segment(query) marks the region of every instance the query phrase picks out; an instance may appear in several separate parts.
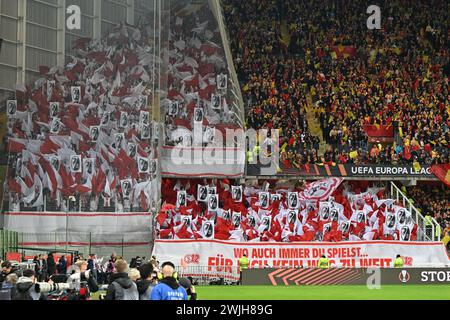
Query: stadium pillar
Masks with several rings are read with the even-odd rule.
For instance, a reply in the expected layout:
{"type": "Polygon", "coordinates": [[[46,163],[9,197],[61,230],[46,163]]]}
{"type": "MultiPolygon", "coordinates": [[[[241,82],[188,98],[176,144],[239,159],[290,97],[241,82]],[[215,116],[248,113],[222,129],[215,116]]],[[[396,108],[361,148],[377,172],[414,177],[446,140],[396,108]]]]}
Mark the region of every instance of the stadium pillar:
{"type": "Polygon", "coordinates": [[[134,16],[135,10],[135,0],[127,0],[127,23],[133,25],[134,25],[134,20],[135,14],[134,16]]]}
{"type": "Polygon", "coordinates": [[[18,47],[16,52],[17,64],[17,70],[16,83],[25,83],[26,77],[26,50],[27,44],[26,46],[27,40],[27,7],[26,0],[18,0],[17,5],[18,20],[17,29],[17,41],[18,47]]]}
{"type": "Polygon", "coordinates": [[[66,0],[58,0],[57,19],[57,66],[63,67],[65,63],[65,44],[66,22],[66,0]]]}
{"type": "Polygon", "coordinates": [[[93,14],[94,12],[93,25],[93,39],[97,40],[101,38],[102,30],[102,1],[94,1],[94,7],[93,14]]]}
{"type": "Polygon", "coordinates": [[[92,243],[92,234],[90,231],[89,236],[89,249],[88,254],[91,254],[92,253],[91,249],[92,243]]]}

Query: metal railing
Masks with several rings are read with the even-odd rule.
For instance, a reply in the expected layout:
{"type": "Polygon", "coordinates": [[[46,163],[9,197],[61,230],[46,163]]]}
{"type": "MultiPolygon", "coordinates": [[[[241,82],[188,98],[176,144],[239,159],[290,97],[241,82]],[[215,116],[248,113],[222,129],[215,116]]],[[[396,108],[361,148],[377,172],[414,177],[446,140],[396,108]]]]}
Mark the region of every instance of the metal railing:
{"type": "Polygon", "coordinates": [[[423,216],[407,197],[395,184],[395,183],[391,181],[390,194],[391,198],[402,204],[403,206],[411,212],[412,218],[418,226],[417,235],[417,241],[440,241],[441,237],[441,227],[433,217],[430,222],[427,226],[427,221],[423,216]]]}
{"type": "Polygon", "coordinates": [[[1,253],[0,258],[5,259],[6,259],[6,254],[9,252],[17,252],[19,236],[19,233],[17,232],[5,230],[0,230],[0,247],[1,253]]]}
{"type": "Polygon", "coordinates": [[[152,241],[150,233],[114,234],[74,233],[75,232],[63,233],[29,233],[13,232],[1,229],[0,234],[2,241],[1,249],[3,259],[7,252],[11,252],[20,253],[24,256],[33,256],[41,253],[46,254],[50,252],[76,251],[82,254],[86,259],[91,252],[99,257],[107,257],[114,253],[125,258],[129,262],[132,257],[140,256],[149,258],[151,255],[152,241]],[[3,242],[4,238],[9,240],[3,242]]]}

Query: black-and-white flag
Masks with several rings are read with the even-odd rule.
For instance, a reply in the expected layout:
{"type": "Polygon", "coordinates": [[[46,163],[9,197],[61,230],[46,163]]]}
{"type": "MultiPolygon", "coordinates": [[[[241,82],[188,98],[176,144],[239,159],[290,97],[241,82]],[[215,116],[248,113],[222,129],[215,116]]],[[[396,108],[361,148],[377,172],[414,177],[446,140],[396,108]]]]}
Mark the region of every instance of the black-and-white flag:
{"type": "Polygon", "coordinates": [[[288,192],[288,205],[289,209],[298,209],[299,205],[298,194],[297,192],[288,192]]]}
{"type": "Polygon", "coordinates": [[[140,127],[141,139],[150,139],[151,135],[151,127],[150,125],[142,124],[140,127]]]}
{"type": "Polygon", "coordinates": [[[49,114],[50,118],[55,118],[59,117],[60,105],[60,103],[58,102],[50,102],[50,107],[49,114]]]}
{"type": "Polygon", "coordinates": [[[114,142],[116,150],[119,150],[123,148],[123,144],[125,143],[125,137],[124,133],[116,133],[114,138],[114,142]]]}
{"type": "Polygon", "coordinates": [[[287,218],[287,222],[290,224],[294,224],[296,223],[298,218],[297,211],[295,210],[290,210],[288,213],[287,218]]]}
{"type": "Polygon", "coordinates": [[[188,228],[190,228],[192,223],[192,216],[190,215],[183,215],[181,219],[181,223],[185,225],[188,228]]]}
{"type": "Polygon", "coordinates": [[[208,211],[212,212],[216,212],[218,210],[219,202],[219,196],[216,194],[210,194],[208,197],[208,211]]]}
{"type": "Polygon", "coordinates": [[[136,157],[137,151],[137,145],[133,143],[128,143],[127,146],[127,154],[129,157],[134,159],[136,157]]]}
{"type": "Polygon", "coordinates": [[[194,113],[194,122],[197,123],[203,123],[204,113],[202,108],[195,108],[194,113]]]}
{"type": "Polygon", "coordinates": [[[401,229],[400,234],[400,240],[403,241],[410,241],[411,234],[411,230],[409,226],[408,225],[404,225],[401,229]]]}
{"type": "Polygon", "coordinates": [[[125,112],[121,112],[120,115],[119,123],[119,127],[124,128],[128,127],[128,114],[125,112]]]}
{"type": "Polygon", "coordinates": [[[169,105],[169,110],[168,112],[169,116],[173,116],[172,117],[177,115],[179,111],[179,101],[171,101],[169,105]]]}
{"type": "Polygon", "coordinates": [[[211,97],[211,105],[212,109],[216,110],[221,109],[222,105],[222,97],[220,95],[216,94],[212,94],[211,97]]]}
{"type": "Polygon", "coordinates": [[[131,179],[121,180],[121,186],[123,198],[126,199],[130,197],[132,189],[132,183],[131,179]]]}
{"type": "Polygon", "coordinates": [[[259,195],[259,199],[260,207],[264,209],[267,209],[269,206],[269,202],[270,196],[269,192],[260,192],[259,195]]]}
{"type": "Polygon", "coordinates": [[[60,158],[57,156],[51,156],[50,158],[50,162],[51,166],[55,169],[54,170],[58,172],[60,168],[60,158]]]}
{"type": "Polygon", "coordinates": [[[200,202],[206,202],[208,197],[208,186],[198,185],[197,188],[197,201],[200,202]]]}
{"type": "Polygon", "coordinates": [[[110,117],[110,113],[108,112],[104,112],[102,115],[100,125],[102,127],[107,127],[109,125],[110,117]]]}
{"type": "Polygon", "coordinates": [[[145,108],[148,104],[148,97],[144,95],[140,95],[142,96],[139,96],[138,100],[137,104],[138,102],[138,107],[141,108],[145,108]]]}
{"type": "Polygon", "coordinates": [[[138,157],[138,169],[140,174],[150,173],[149,172],[149,162],[148,158],[140,157],[138,157]]]}
{"type": "Polygon", "coordinates": [[[71,89],[71,94],[72,102],[75,103],[80,103],[82,98],[81,95],[81,87],[77,86],[72,86],[71,89]]]}
{"type": "Polygon", "coordinates": [[[177,192],[177,204],[176,202],[177,207],[186,206],[187,204],[187,194],[185,190],[180,190],[178,191],[177,192]]]}
{"type": "Polygon", "coordinates": [[[265,231],[269,231],[271,227],[272,217],[270,216],[263,216],[261,220],[261,224],[259,228],[257,229],[261,232],[260,233],[265,231]]]}
{"type": "Polygon", "coordinates": [[[231,189],[232,195],[232,199],[237,202],[242,202],[242,197],[243,193],[242,190],[242,186],[232,186],[231,189]]]}
{"type": "Polygon", "coordinates": [[[82,167],[81,166],[82,160],[81,155],[72,155],[70,158],[70,168],[72,173],[78,173],[82,171],[82,167]]]}
{"type": "Polygon", "coordinates": [[[145,124],[148,125],[150,124],[149,117],[149,112],[145,111],[141,111],[140,114],[139,120],[139,124],[141,125],[145,124]]]}
{"type": "Polygon", "coordinates": [[[224,74],[221,74],[217,75],[217,88],[220,90],[226,90],[228,85],[228,75],[224,74]]]}
{"type": "Polygon", "coordinates": [[[152,159],[150,162],[150,174],[154,175],[155,174],[157,173],[158,164],[157,159],[152,159]]]}
{"type": "Polygon", "coordinates": [[[50,125],[50,133],[53,134],[58,134],[61,128],[61,122],[59,118],[53,118],[50,125]]]}
{"type": "Polygon", "coordinates": [[[92,158],[84,158],[83,161],[83,172],[84,172],[88,175],[92,175],[94,172],[94,159],[92,158]]]}
{"type": "Polygon", "coordinates": [[[217,194],[217,187],[215,186],[208,186],[208,194],[217,194]]]}
{"type": "Polygon", "coordinates": [[[214,226],[214,221],[208,220],[207,221],[203,221],[201,230],[201,234],[204,240],[205,239],[214,239],[214,230],[215,224],[214,226]]]}
{"type": "Polygon", "coordinates": [[[242,216],[240,212],[233,212],[232,217],[232,223],[235,228],[238,228],[241,224],[241,222],[242,216]]]}
{"type": "Polygon", "coordinates": [[[91,126],[90,129],[90,137],[92,141],[93,142],[97,142],[100,132],[100,126],[91,126]]]}
{"type": "Polygon", "coordinates": [[[8,100],[7,103],[7,114],[9,118],[13,118],[16,114],[17,110],[17,100],[8,100]]]}

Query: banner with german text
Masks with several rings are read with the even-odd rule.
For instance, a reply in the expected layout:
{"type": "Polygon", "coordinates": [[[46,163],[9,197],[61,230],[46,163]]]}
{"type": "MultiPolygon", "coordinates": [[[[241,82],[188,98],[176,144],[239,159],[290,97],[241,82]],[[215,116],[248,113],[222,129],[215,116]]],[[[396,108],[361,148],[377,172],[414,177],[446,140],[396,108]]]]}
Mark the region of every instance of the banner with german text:
{"type": "Polygon", "coordinates": [[[180,266],[180,271],[189,270],[191,276],[202,276],[206,274],[216,275],[218,267],[225,278],[232,279],[239,278],[238,263],[239,258],[245,253],[249,259],[251,268],[263,268],[270,267],[277,268],[316,267],[318,259],[324,254],[328,257],[333,267],[354,268],[380,267],[385,268],[393,267],[394,258],[399,254],[403,257],[406,267],[443,267],[450,266],[450,262],[442,242],[411,242],[389,241],[370,241],[326,243],[322,242],[306,242],[286,243],[264,242],[245,243],[214,240],[155,240],[153,255],[156,255],[159,261],[172,261],[176,266],[180,266]],[[203,273],[197,275],[196,272],[203,273]]]}

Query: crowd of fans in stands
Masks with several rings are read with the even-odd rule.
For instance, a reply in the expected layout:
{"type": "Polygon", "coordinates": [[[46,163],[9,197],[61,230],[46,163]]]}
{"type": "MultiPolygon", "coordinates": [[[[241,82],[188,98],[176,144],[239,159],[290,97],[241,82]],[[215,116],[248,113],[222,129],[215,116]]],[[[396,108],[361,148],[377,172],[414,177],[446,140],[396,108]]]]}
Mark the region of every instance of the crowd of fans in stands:
{"type": "Polygon", "coordinates": [[[421,185],[414,187],[408,188],[407,194],[409,198],[413,200],[416,207],[421,210],[423,215],[429,214],[435,218],[440,225],[442,229],[446,229],[446,224],[450,223],[450,189],[442,184],[437,185],[421,185]]]}
{"type": "MultiPolygon", "coordinates": [[[[8,108],[8,134],[9,167],[7,184],[10,194],[11,211],[25,208],[43,210],[45,200],[50,209],[68,211],[67,197],[76,194],[74,201],[86,211],[120,211],[147,210],[154,206],[154,198],[156,166],[154,145],[158,135],[158,127],[150,120],[149,109],[153,95],[151,84],[156,78],[153,61],[151,33],[145,24],[137,27],[119,24],[98,40],[81,38],[73,43],[76,54],[65,66],[40,67],[41,77],[34,84],[24,85],[18,83],[16,93],[16,110],[12,113],[8,108]]],[[[8,101],[8,106],[14,106],[13,101],[8,101]]]]}
{"type": "Polygon", "coordinates": [[[287,142],[283,157],[288,165],[298,166],[308,163],[353,163],[432,164],[449,162],[449,92],[448,88],[449,28],[448,3],[440,0],[404,4],[400,0],[381,3],[382,30],[368,30],[366,24],[367,18],[365,2],[357,1],[248,1],[228,0],[225,9],[234,57],[247,108],[247,123],[250,128],[271,127],[281,130],[280,146],[287,142]],[[328,147],[323,157],[318,154],[316,137],[311,136],[305,116],[305,109],[309,102],[314,109],[328,147]],[[396,134],[394,144],[371,143],[363,129],[364,125],[392,125],[396,134]],[[356,52],[345,57],[333,56],[332,46],[352,46],[356,52]],[[282,38],[282,24],[286,25],[291,42],[287,43],[282,38]]]}
{"type": "Polygon", "coordinates": [[[228,70],[220,31],[209,6],[204,5],[199,10],[186,15],[171,15],[171,31],[169,37],[168,93],[162,104],[167,111],[165,119],[166,135],[166,144],[171,146],[182,145],[186,146],[215,144],[216,130],[224,132],[225,128],[236,128],[242,126],[242,122],[237,113],[233,111],[233,99],[228,86],[230,78],[228,70]],[[194,126],[201,129],[198,137],[194,136],[194,126]]]}

